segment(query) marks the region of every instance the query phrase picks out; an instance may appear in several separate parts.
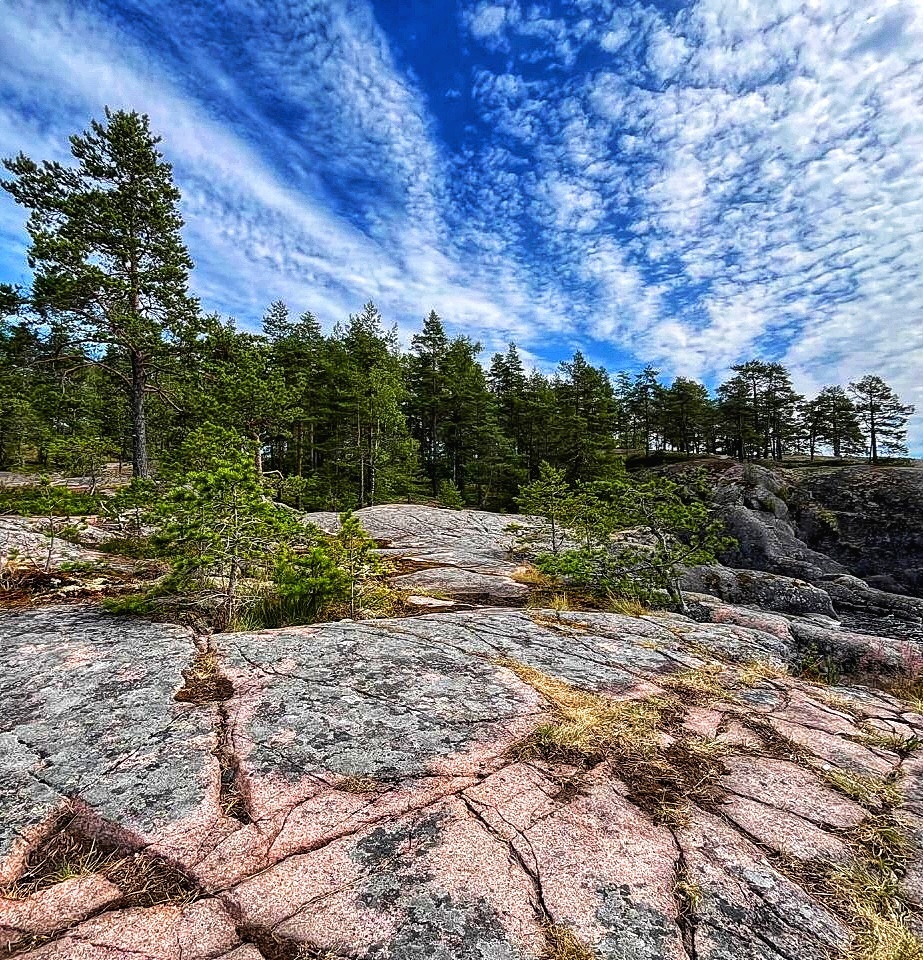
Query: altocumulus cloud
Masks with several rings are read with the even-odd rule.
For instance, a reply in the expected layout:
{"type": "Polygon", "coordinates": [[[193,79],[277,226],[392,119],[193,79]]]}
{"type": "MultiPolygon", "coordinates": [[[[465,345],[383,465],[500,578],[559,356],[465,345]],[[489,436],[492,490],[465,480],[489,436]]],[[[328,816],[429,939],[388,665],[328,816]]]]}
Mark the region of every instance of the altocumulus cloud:
{"type": "MultiPolygon", "coordinates": [[[[137,5],[129,0],[0,0],[6,32],[0,40],[0,152],[61,157],[66,137],[109,104],[145,110],[162,133],[184,195],[188,242],[197,262],[196,288],[207,304],[251,324],[276,296],[331,323],[371,298],[406,331],[431,306],[492,349],[512,337],[543,363],[584,343],[595,360],[615,367],[653,360],[664,373],[720,378],[731,364],[754,354],[786,361],[804,390],[878,371],[923,411],[923,12],[914,0],[871,5],[852,0],[743,4],[733,0],[698,0],[668,14],[654,5],[593,0],[553,3],[436,1],[449,40],[435,53],[417,2],[242,0],[137,5]]],[[[8,280],[24,277],[22,213],[5,200],[0,203],[0,264],[8,280]]]]}

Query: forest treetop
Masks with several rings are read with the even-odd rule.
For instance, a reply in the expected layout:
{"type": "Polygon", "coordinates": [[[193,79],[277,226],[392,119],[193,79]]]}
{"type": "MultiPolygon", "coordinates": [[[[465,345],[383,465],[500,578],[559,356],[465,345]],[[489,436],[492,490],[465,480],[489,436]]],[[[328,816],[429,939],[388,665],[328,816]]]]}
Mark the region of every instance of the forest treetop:
{"type": "Polygon", "coordinates": [[[880,377],[870,374],[845,386],[828,385],[814,398],[799,396],[782,364],[755,359],[738,365],[713,394],[702,384],[680,376],[665,385],[654,368],[612,374],[589,363],[579,350],[550,376],[526,368],[514,344],[482,366],[480,345],[465,336],[450,337],[433,311],[405,351],[372,302],[325,334],[310,311],[294,316],[281,300],[270,303],[261,334],[248,333],[204,309],[187,291],[192,260],[182,240],[178,190],[145,115],[107,109],[104,119],[70,140],[74,164],[38,163],[22,155],[4,162],[11,175],[2,185],[27,211],[32,288],[23,292],[5,284],[0,299],[0,468],[126,455],[142,478],[193,429],[209,421],[233,428],[255,445],[260,470],[276,471],[300,505],[344,508],[449,489],[477,506],[508,507],[522,484],[536,478],[542,461],[563,468],[574,482],[604,478],[625,451],[725,454],[744,459],[780,459],[792,453],[879,457],[905,453],[906,420],[913,412],[880,377]]]}

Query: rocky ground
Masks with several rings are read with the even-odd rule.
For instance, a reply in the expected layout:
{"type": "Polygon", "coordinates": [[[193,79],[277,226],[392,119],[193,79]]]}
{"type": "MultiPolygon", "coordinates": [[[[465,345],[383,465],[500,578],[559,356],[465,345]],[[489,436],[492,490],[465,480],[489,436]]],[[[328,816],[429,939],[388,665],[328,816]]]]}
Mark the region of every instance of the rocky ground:
{"type": "Polygon", "coordinates": [[[401,587],[438,611],[412,617],[201,637],[184,627],[108,615],[92,604],[41,605],[0,614],[0,954],[60,960],[289,960],[330,957],[462,960],[660,960],[920,957],[923,869],[915,853],[923,828],[923,704],[866,686],[833,686],[798,678],[806,657],[819,657],[842,682],[858,666],[874,663],[885,678],[919,653],[907,637],[879,638],[842,629],[831,595],[798,579],[761,587],[780,610],[757,609],[744,597],[693,596],[693,618],[663,612],[640,616],[531,609],[508,551],[507,517],[415,507],[381,507],[359,514],[398,563],[401,587]]]}

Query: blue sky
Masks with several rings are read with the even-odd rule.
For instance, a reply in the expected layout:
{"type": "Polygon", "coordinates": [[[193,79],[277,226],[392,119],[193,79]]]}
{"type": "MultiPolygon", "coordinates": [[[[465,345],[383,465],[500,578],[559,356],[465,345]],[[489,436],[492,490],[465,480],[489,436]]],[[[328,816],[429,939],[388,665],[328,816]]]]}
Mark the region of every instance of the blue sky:
{"type": "MultiPolygon", "coordinates": [[[[512,339],[544,369],[578,348],[613,370],[653,361],[667,378],[680,374],[717,382],[733,363],[756,355],[788,363],[803,391],[877,371],[923,412],[923,9],[919,2],[697,0],[691,3],[596,0],[538,3],[515,0],[157,0],[0,0],[0,153],[65,159],[66,139],[109,105],[149,112],[183,193],[187,243],[197,264],[193,285],[205,304],[252,326],[272,298],[314,312],[329,326],[372,298],[406,337],[432,307],[454,331],[470,333],[492,351],[512,339]]],[[[0,280],[25,281],[23,213],[5,196],[0,198],[0,280]]]]}

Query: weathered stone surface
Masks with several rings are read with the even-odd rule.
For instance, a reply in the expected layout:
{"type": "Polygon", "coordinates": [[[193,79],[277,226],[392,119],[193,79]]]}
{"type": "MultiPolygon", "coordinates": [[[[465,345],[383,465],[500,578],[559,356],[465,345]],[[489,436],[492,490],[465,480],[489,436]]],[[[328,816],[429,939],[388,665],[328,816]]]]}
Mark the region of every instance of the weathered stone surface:
{"type": "Polygon", "coordinates": [[[889,466],[854,465],[795,473],[793,510],[800,535],[813,548],[844,564],[850,571],[881,590],[923,596],[923,472],[920,466],[889,466]]]}
{"type": "Polygon", "coordinates": [[[432,593],[439,597],[479,603],[523,603],[528,593],[527,586],[503,575],[489,575],[455,567],[433,567],[394,577],[390,581],[393,586],[400,589],[432,593]]]}
{"type": "Polygon", "coordinates": [[[89,836],[163,856],[184,878],[184,901],[137,907],[107,868],[0,903],[0,927],[9,942],[38,932],[52,939],[20,954],[42,960],[154,958],[260,960],[278,947],[375,960],[536,960],[547,955],[547,924],[570,929],[603,960],[824,957],[849,943],[845,924],[785,872],[788,862],[846,862],[856,853],[848,835],[871,813],[826,781],[828,770],[845,768],[895,779],[906,790],[905,816],[914,817],[923,788],[917,761],[861,742],[869,721],[923,736],[923,719],[888,695],[852,687],[831,707],[822,690],[783,673],[799,654],[797,626],[806,621],[713,601],[714,623],[666,613],[639,617],[490,607],[391,620],[335,623],[211,637],[232,695],[220,703],[177,703],[173,698],[196,645],[190,631],[70,606],[0,614],[0,765],[0,820],[6,830],[2,864],[11,894],[26,859],[67,820],[89,836]],[[713,792],[698,802],[673,793],[676,781],[638,781],[643,754],[585,762],[521,754],[517,745],[555,717],[549,701],[510,668],[511,661],[614,701],[670,698],[672,725],[657,736],[679,758],[688,737],[716,757],[713,792]]]}
{"type": "Polygon", "coordinates": [[[14,517],[0,517],[0,570],[7,563],[30,566],[43,570],[47,564],[50,568],[56,568],[63,563],[90,559],[93,555],[84,548],[57,537],[53,540],[43,531],[41,522],[32,518],[14,517]]]}
{"type": "Polygon", "coordinates": [[[791,479],[787,472],[779,470],[772,471],[753,464],[736,464],[722,471],[715,477],[715,499],[721,506],[721,512],[729,533],[737,542],[722,559],[729,566],[771,571],[785,576],[812,581],[826,574],[847,573],[845,566],[809,546],[798,535],[785,500],[791,479]]]}
{"type": "Polygon", "coordinates": [[[191,632],[183,628],[121,619],[83,608],[49,607],[15,613],[0,612],[0,700],[3,704],[0,738],[0,800],[4,805],[0,822],[0,863],[12,854],[14,863],[19,837],[35,830],[76,797],[97,817],[139,841],[151,842],[199,817],[215,798],[210,799],[212,724],[208,714],[172,700],[181,682],[176,670],[187,662],[193,649],[191,632]]]}
{"type": "MultiPolygon", "coordinates": [[[[532,522],[528,517],[502,515],[481,511],[448,509],[418,505],[393,504],[365,508],[354,513],[373,537],[384,542],[391,553],[413,560],[428,562],[441,566],[455,566],[482,574],[512,573],[517,563],[509,556],[516,536],[506,529],[513,523],[526,527],[532,522]]],[[[306,514],[306,520],[329,532],[337,531],[339,522],[335,513],[306,514]]]]}
{"type": "Polygon", "coordinates": [[[681,581],[683,589],[713,595],[734,605],[752,605],[764,610],[798,615],[819,614],[835,617],[835,613],[830,596],[821,589],[806,582],[759,570],[741,570],[718,566],[695,567],[685,572],[681,581]]]}
{"type": "Polygon", "coordinates": [[[841,921],[808,895],[801,886],[786,877],[769,863],[758,848],[729,826],[709,815],[699,812],[688,826],[677,831],[689,876],[701,892],[697,909],[694,956],[711,960],[780,960],[791,957],[825,960],[848,947],[851,934],[841,921]]]}
{"type": "Polygon", "coordinates": [[[0,934],[0,951],[6,951],[16,942],[30,936],[41,936],[51,934],[62,927],[67,927],[118,903],[123,897],[122,891],[116,886],[98,875],[85,875],[66,879],[25,899],[10,899],[0,896],[0,931],[6,931],[5,935],[0,934]]]}
{"type": "Polygon", "coordinates": [[[912,596],[904,596],[874,588],[856,577],[845,575],[825,577],[818,583],[841,609],[859,611],[875,619],[888,618],[898,622],[892,624],[892,629],[901,630],[900,622],[915,623],[923,622],[923,599],[912,596]]]}

